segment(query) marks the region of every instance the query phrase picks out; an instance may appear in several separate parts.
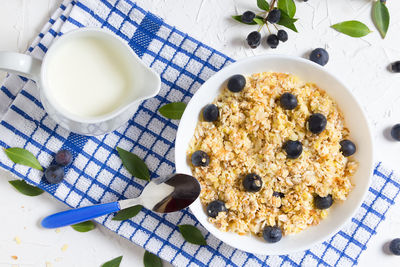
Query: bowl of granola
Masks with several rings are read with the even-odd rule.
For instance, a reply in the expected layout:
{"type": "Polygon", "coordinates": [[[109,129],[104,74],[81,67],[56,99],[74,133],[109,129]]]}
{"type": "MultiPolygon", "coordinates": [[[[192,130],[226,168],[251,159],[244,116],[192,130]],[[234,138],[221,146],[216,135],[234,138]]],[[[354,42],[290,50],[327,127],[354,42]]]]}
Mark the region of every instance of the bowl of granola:
{"type": "Polygon", "coordinates": [[[363,110],[349,89],[336,77],[320,66],[308,60],[294,57],[265,55],[244,59],[227,66],[204,83],[188,104],[180,122],[175,145],[175,160],[177,172],[190,174],[198,179],[202,187],[200,197],[189,208],[205,228],[215,236],[231,246],[248,252],[267,255],[280,255],[307,249],[316,243],[324,241],[340,230],[359,208],[369,187],[373,166],[373,141],[370,128],[363,110]]]}

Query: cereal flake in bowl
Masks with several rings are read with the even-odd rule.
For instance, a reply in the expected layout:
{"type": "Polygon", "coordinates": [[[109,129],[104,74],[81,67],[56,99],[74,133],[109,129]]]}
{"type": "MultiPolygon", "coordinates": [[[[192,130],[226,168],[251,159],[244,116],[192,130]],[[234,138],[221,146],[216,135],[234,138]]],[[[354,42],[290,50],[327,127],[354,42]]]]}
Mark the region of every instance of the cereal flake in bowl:
{"type": "Polygon", "coordinates": [[[200,199],[205,207],[217,199],[225,203],[226,211],[218,213],[216,218],[209,217],[209,221],[222,231],[230,231],[242,235],[250,233],[261,236],[266,226],[278,226],[284,235],[300,232],[309,226],[317,224],[328,215],[329,209],[319,209],[314,204],[316,197],[331,197],[333,202],[345,200],[352,187],[351,177],[357,168],[357,161],[342,155],[340,141],[350,138],[342,115],[336,103],[322,90],[312,83],[306,83],[292,75],[273,72],[252,74],[247,79],[246,85],[241,92],[232,92],[225,87],[213,103],[219,109],[219,117],[215,122],[199,121],[188,150],[189,159],[194,152],[200,150],[208,154],[209,162],[208,166],[192,166],[193,175],[200,181],[202,188],[200,199]],[[324,115],[327,121],[325,130],[316,135],[307,129],[307,120],[315,113],[324,115]],[[297,159],[288,158],[283,147],[288,140],[299,141],[302,145],[302,153],[297,159]],[[261,178],[261,187],[255,192],[245,188],[243,182],[248,174],[254,174],[261,178]],[[297,107],[293,109],[285,109],[279,101],[283,93],[289,93],[297,98],[297,107]]]}
{"type": "MultiPolygon", "coordinates": [[[[200,104],[189,105],[182,119],[186,135],[190,133],[190,137],[182,137],[182,120],[179,127],[176,148],[177,170],[192,173],[202,184],[201,199],[190,208],[206,228],[220,239],[235,247],[254,253],[269,254],[283,254],[302,249],[333,234],[354,212],[369,185],[369,179],[360,182],[358,163],[367,168],[367,172],[361,170],[362,175],[370,174],[372,166],[371,156],[354,154],[354,143],[342,140],[353,140],[361,152],[372,152],[368,130],[366,137],[354,126],[347,128],[347,116],[352,123],[356,115],[348,112],[347,104],[342,112],[335,100],[343,102],[342,98],[331,97],[333,83],[323,83],[325,79],[315,84],[308,82],[309,70],[298,67],[300,78],[260,61],[260,66],[246,69],[246,85],[240,92],[228,90],[226,82],[217,82],[220,88],[209,95],[199,91],[209,101],[194,97],[200,104]],[[193,121],[193,112],[199,115],[195,122],[186,123],[185,115],[190,114],[193,121]],[[214,108],[202,115],[211,102],[214,108]],[[184,167],[182,163],[182,152],[186,153],[184,167]],[[324,91],[326,84],[329,94],[324,91]],[[258,72],[249,72],[251,68],[258,72]],[[280,240],[284,236],[279,243],[271,244],[280,240]]],[[[299,59],[283,58],[292,64],[309,65],[299,59]]],[[[221,75],[226,80],[238,71],[234,68],[221,75]]],[[[311,69],[322,70],[311,63],[311,69]]]]}

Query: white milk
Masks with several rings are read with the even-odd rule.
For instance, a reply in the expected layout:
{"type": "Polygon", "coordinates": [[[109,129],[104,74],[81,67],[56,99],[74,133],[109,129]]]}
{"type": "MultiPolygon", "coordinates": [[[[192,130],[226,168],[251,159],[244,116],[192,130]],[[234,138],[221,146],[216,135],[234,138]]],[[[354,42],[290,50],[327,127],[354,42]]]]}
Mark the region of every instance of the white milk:
{"type": "Polygon", "coordinates": [[[129,66],[126,60],[120,52],[109,42],[103,39],[95,37],[78,37],[67,41],[59,47],[48,60],[46,72],[46,78],[51,96],[60,107],[72,114],[84,118],[93,118],[108,114],[129,102],[134,98],[132,74],[129,66]]]}

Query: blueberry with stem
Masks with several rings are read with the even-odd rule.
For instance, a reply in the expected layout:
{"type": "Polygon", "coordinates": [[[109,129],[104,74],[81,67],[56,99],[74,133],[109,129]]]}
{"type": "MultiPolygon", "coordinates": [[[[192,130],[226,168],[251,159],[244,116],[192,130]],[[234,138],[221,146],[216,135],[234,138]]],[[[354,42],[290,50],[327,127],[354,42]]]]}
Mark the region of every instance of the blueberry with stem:
{"type": "Polygon", "coordinates": [[[253,49],[257,48],[260,44],[261,40],[261,36],[260,32],[256,31],[253,31],[248,35],[246,39],[249,46],[253,49]]]}
{"type": "Polygon", "coordinates": [[[288,35],[286,31],[282,29],[280,29],[279,31],[278,29],[277,36],[279,40],[279,41],[286,42],[288,39],[288,35]]]}
{"type": "Polygon", "coordinates": [[[251,11],[247,11],[243,13],[241,17],[242,22],[246,23],[250,23],[254,21],[253,20],[256,16],[254,12],[251,11]]]}
{"type": "Polygon", "coordinates": [[[281,17],[281,11],[279,9],[275,8],[271,10],[268,14],[266,20],[271,23],[273,24],[279,22],[281,17]]]}
{"type": "Polygon", "coordinates": [[[279,40],[277,36],[278,35],[272,34],[270,34],[267,38],[267,44],[273,49],[277,48],[278,44],[279,44],[279,40]]]}

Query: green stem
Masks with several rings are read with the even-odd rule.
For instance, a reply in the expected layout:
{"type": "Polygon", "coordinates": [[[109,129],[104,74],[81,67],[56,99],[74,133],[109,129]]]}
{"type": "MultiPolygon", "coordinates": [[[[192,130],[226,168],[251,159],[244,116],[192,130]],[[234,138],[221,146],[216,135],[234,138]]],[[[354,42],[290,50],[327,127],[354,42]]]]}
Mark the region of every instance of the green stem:
{"type": "Polygon", "coordinates": [[[276,0],[272,0],[270,6],[270,10],[272,10],[273,9],[276,2],[276,0]]]}
{"type": "Polygon", "coordinates": [[[265,23],[266,26],[268,30],[269,34],[271,34],[271,32],[268,26],[268,23],[265,23]]]}
{"type": "MultiPolygon", "coordinates": [[[[268,15],[273,8],[274,8],[276,1],[277,0],[272,0],[270,4],[270,8],[266,14],[264,18],[265,26],[266,24],[269,33],[271,34],[271,32],[268,26],[268,22],[267,19],[268,15]]],[[[275,24],[274,26],[276,27],[275,24]]]]}

